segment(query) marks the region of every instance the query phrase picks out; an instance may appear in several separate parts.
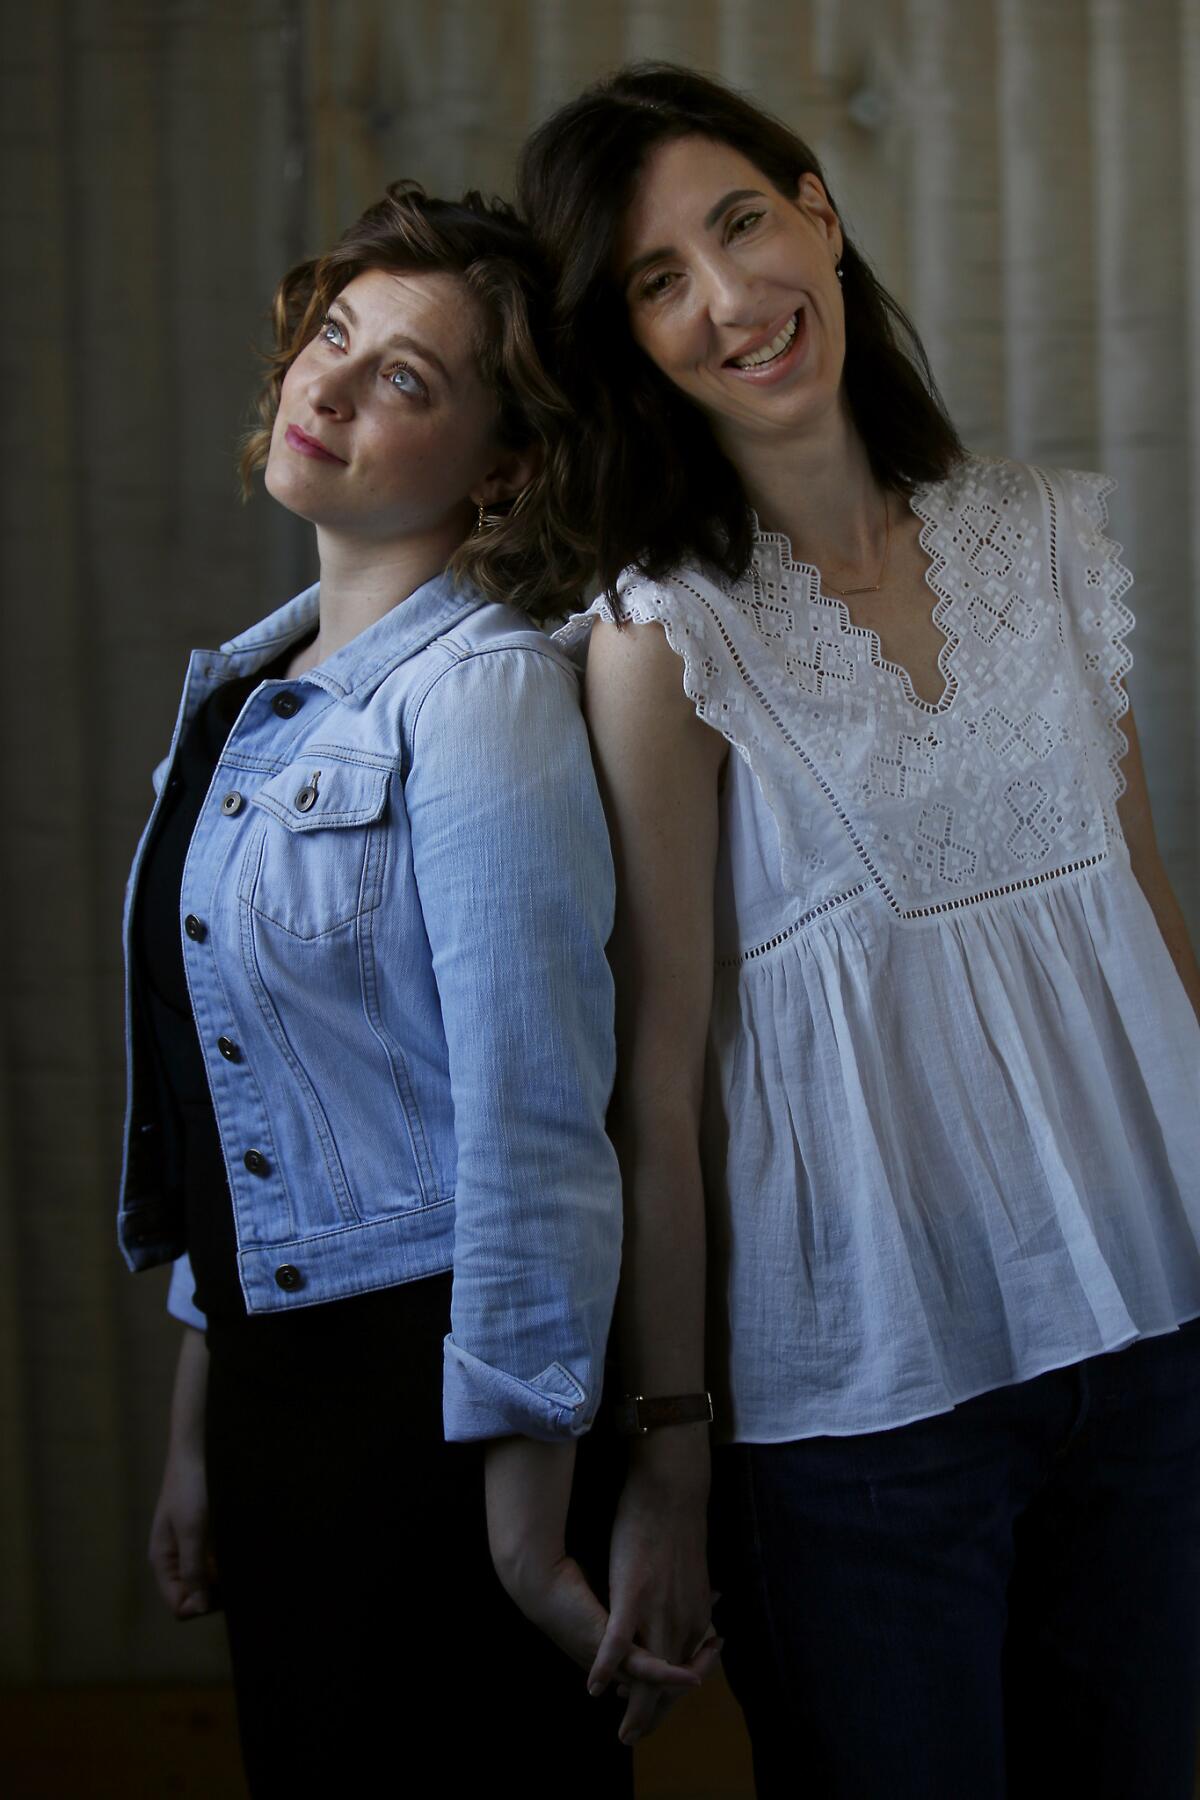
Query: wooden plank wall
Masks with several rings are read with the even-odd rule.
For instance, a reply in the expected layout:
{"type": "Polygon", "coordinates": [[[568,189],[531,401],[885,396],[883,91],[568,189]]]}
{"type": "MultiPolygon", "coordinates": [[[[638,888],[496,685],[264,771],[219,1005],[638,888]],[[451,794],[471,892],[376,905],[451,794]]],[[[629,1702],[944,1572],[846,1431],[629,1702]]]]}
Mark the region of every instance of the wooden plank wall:
{"type": "Polygon", "coordinates": [[[175,1333],[162,1319],[160,1277],[129,1282],[114,1252],[111,1213],[122,1092],[117,929],[125,868],[149,800],[148,771],[164,750],[186,653],[257,618],[308,577],[306,535],[263,499],[243,507],[234,480],[234,449],[255,375],[253,348],[275,279],[299,255],[322,247],[390,177],[412,173],[436,189],[508,189],[512,155],[530,123],[600,70],[630,56],[666,55],[726,74],[800,126],[824,155],[849,224],[920,323],[954,409],[973,443],[1120,473],[1119,527],[1136,551],[1142,624],[1135,682],[1165,847],[1183,895],[1196,908],[1196,590],[1200,535],[1183,504],[1196,468],[1200,165],[1200,0],[671,0],[40,0],[3,0],[5,366],[4,597],[8,674],[1,720],[5,807],[0,1055],[0,1571],[6,1602],[0,1672],[21,1680],[210,1679],[222,1669],[219,1632],[202,1623],[180,1633],[159,1617],[141,1557],[157,1476],[175,1333]]]}

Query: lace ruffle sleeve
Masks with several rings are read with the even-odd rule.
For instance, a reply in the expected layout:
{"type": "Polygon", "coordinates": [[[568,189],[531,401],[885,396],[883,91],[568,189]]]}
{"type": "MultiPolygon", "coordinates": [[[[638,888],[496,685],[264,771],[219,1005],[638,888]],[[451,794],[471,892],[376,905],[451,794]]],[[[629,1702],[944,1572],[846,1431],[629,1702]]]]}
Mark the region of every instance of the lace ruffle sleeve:
{"type": "Polygon", "coordinates": [[[1129,743],[1119,722],[1130,706],[1123,681],[1134,660],[1126,641],[1136,621],[1124,598],[1132,585],[1132,576],[1121,560],[1121,546],[1108,535],[1108,498],[1116,483],[1100,474],[1067,470],[1050,479],[1063,514],[1058,546],[1062,627],[1080,687],[1079,715],[1088,760],[1096,779],[1111,826],[1116,829],[1115,806],[1126,785],[1121,767],[1129,743]]]}
{"type": "Polygon", "coordinates": [[[811,846],[801,842],[797,827],[794,781],[790,780],[790,753],[780,738],[787,735],[786,724],[756,681],[738,644],[745,598],[709,573],[689,568],[656,582],[635,570],[626,571],[617,581],[618,607],[604,596],[568,621],[553,635],[582,664],[591,630],[596,621],[659,624],[680,661],[683,687],[699,718],[722,735],[753,772],[778,830],[785,880],[798,892],[806,892],[812,873],[811,846]]]}
{"type": "Polygon", "coordinates": [[[739,752],[750,760],[745,734],[734,726],[737,692],[723,669],[731,650],[728,633],[721,630],[719,621],[723,598],[712,582],[687,572],[656,582],[631,569],[618,578],[616,607],[608,596],[601,596],[585,611],[573,616],[555,635],[556,641],[581,658],[594,623],[660,624],[681,663],[684,690],[700,717],[723,733],[739,752]]]}

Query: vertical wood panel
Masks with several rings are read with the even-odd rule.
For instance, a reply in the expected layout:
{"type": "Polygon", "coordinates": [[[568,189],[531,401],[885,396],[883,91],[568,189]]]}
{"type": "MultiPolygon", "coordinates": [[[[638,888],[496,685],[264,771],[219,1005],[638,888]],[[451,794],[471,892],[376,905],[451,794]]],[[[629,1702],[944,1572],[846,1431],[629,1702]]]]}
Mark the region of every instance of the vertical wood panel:
{"type": "Polygon", "coordinates": [[[1091,118],[1088,100],[1088,0],[1002,0],[999,73],[1004,256],[1002,299],[1012,453],[1058,466],[1081,466],[1093,455],[1097,429],[1096,300],[1091,182],[1091,118]]]}
{"type": "Polygon", "coordinates": [[[813,53],[799,126],[822,160],[849,235],[902,304],[906,304],[908,271],[904,240],[906,204],[906,119],[901,97],[902,72],[898,59],[898,0],[864,0],[849,9],[837,0],[816,0],[813,9],[812,36],[813,53]]]}
{"type": "Polygon", "coordinates": [[[381,0],[362,0],[350,10],[335,0],[309,0],[308,11],[316,150],[316,226],[320,245],[327,245],[392,179],[409,175],[442,195],[455,196],[468,187],[508,194],[515,152],[534,115],[530,0],[503,0],[484,8],[475,0],[415,0],[400,9],[381,0]]]}
{"type": "Polygon", "coordinates": [[[825,158],[848,225],[920,325],[968,440],[1119,474],[1117,521],[1138,577],[1135,683],[1163,844],[1185,901],[1200,915],[1195,880],[1200,519],[1186,523],[1200,416],[1200,0],[665,0],[48,0],[37,8],[1,0],[5,25],[3,251],[11,313],[6,339],[5,600],[13,676],[3,718],[5,767],[39,774],[9,785],[0,916],[5,957],[0,1222],[0,1459],[0,1564],[9,1616],[8,1673],[65,1677],[210,1675],[222,1666],[219,1626],[177,1631],[160,1613],[141,1563],[177,1333],[161,1316],[162,1276],[126,1279],[111,1231],[121,1084],[117,920],[126,861],[149,801],[148,771],[164,747],[186,649],[236,630],[303,584],[312,562],[306,533],[266,499],[241,507],[232,476],[236,438],[257,371],[252,351],[275,280],[302,253],[322,249],[390,177],[411,173],[442,192],[473,184],[508,192],[512,155],[533,120],[623,57],[658,55],[718,70],[801,130],[825,158]]]}
{"type": "MultiPolygon", "coordinates": [[[[0,1639],[0,1684],[28,1683],[36,1677],[43,1663],[40,1653],[42,1619],[39,1604],[35,1529],[36,1470],[29,1452],[29,1405],[32,1377],[28,1349],[28,1326],[24,1314],[22,1268],[16,1216],[17,1193],[13,1175],[14,1136],[9,1117],[8,1080],[0,1091],[0,1591],[4,1605],[4,1624],[0,1639]]],[[[7,1073],[11,1055],[4,1017],[0,1012],[0,1055],[7,1073]]],[[[7,938],[10,922],[7,906],[0,904],[0,923],[7,938]]]]}
{"type": "MultiPolygon", "coordinates": [[[[1187,493],[1194,497],[1200,466],[1200,0],[1183,0],[1180,15],[1179,77],[1183,124],[1182,230],[1186,247],[1185,313],[1188,333],[1183,361],[1188,420],[1187,493]]],[[[1200,695],[1200,507],[1193,502],[1189,508],[1191,525],[1190,560],[1180,584],[1185,608],[1190,597],[1190,620],[1192,631],[1191,696],[1200,695]]],[[[1196,901],[1195,918],[1200,929],[1200,847],[1194,814],[1187,841],[1195,859],[1191,868],[1191,890],[1196,901]]],[[[1200,719],[1193,715],[1191,768],[1196,794],[1200,798],[1200,719]]]]}
{"type": "Polygon", "coordinates": [[[641,0],[640,4],[626,6],[623,56],[629,60],[655,59],[682,63],[714,73],[718,66],[715,0],[641,0]]]}
{"type": "Polygon", "coordinates": [[[812,78],[812,0],[797,0],[786,7],[777,0],[719,0],[715,73],[736,87],[748,93],[762,106],[796,126],[803,135],[812,135],[814,108],[824,97],[812,78]]]}
{"type": "MultiPolygon", "coordinates": [[[[27,677],[8,683],[4,716],[9,770],[36,767],[36,778],[10,783],[7,824],[21,852],[8,868],[8,921],[21,952],[7,976],[8,1088],[18,1129],[13,1147],[13,1202],[27,1360],[27,1450],[36,1506],[34,1525],[42,1667],[64,1674],[74,1661],[101,1667],[116,1653],[124,1570],[112,1549],[120,1543],[125,1500],[120,1467],[111,1225],[97,1205],[98,1172],[104,1163],[96,1072],[98,919],[94,900],[100,719],[94,664],[100,613],[91,588],[97,565],[89,537],[91,476],[79,428],[96,354],[95,319],[114,299],[93,259],[95,247],[76,150],[84,98],[75,77],[81,30],[74,6],[58,4],[39,10],[20,49],[29,59],[10,119],[19,119],[24,166],[12,186],[18,218],[6,222],[6,255],[20,251],[5,288],[26,295],[23,355],[14,365],[17,406],[27,440],[7,461],[5,541],[13,662],[27,677]],[[109,1553],[96,1560],[95,1541],[109,1553]]],[[[130,115],[116,149],[118,178],[137,181],[126,154],[138,124],[130,115]]],[[[128,437],[121,417],[107,420],[108,455],[120,458],[128,437]]],[[[130,306],[132,334],[145,314],[135,296],[130,306]]]]}
{"type": "Polygon", "coordinates": [[[1003,285],[995,78],[997,28],[993,0],[972,0],[970,28],[965,28],[962,0],[908,0],[906,101],[913,114],[910,229],[910,286],[916,315],[946,400],[967,442],[975,448],[1004,449],[1008,439],[1003,335],[995,299],[1003,285]]]}
{"type": "Polygon", "coordinates": [[[21,846],[6,885],[6,972],[6,1074],[14,1124],[6,1227],[21,1274],[19,1333],[26,1353],[20,1461],[37,1496],[33,1527],[41,1645],[25,1643],[22,1672],[82,1679],[122,1670],[211,1672],[223,1664],[214,1633],[184,1638],[159,1614],[144,1573],[144,1535],[157,1475],[176,1330],[161,1315],[162,1278],[128,1283],[114,1251],[115,1151],[121,1100],[118,920],[125,865],[149,798],[148,769],[162,752],[187,644],[217,637],[260,606],[271,543],[234,497],[233,450],[251,378],[264,263],[276,276],[283,260],[273,222],[256,208],[256,131],[275,128],[272,88],[250,53],[255,32],[277,26],[281,8],[60,4],[26,15],[6,63],[6,118],[17,140],[5,195],[6,285],[30,304],[13,370],[20,434],[5,492],[6,594],[21,597],[9,623],[14,661],[30,678],[12,683],[4,723],[10,769],[38,759],[38,780],[14,783],[9,799],[10,844],[21,846]]]}
{"type": "Polygon", "coordinates": [[[619,65],[623,57],[623,6],[588,4],[581,7],[573,0],[530,0],[531,37],[535,48],[530,83],[531,125],[602,74],[619,65]]]}
{"type": "MultiPolygon", "coordinates": [[[[0,236],[6,245],[21,244],[25,287],[33,292],[23,316],[20,356],[9,332],[3,349],[7,399],[15,416],[34,428],[25,455],[14,459],[0,493],[6,563],[6,632],[14,648],[24,651],[22,595],[44,594],[47,611],[71,585],[74,557],[70,528],[72,490],[61,431],[65,421],[55,376],[67,338],[58,226],[67,209],[59,136],[63,118],[58,76],[64,27],[62,1],[44,7],[6,54],[13,93],[6,111],[6,157],[0,236]]],[[[26,1680],[40,1670],[46,1623],[38,1569],[47,1539],[37,1526],[37,1495],[49,1472],[31,1419],[43,1390],[41,1321],[31,1315],[30,1286],[37,1278],[24,1198],[30,1192],[24,1106],[28,1083],[18,1066],[27,1060],[28,984],[18,981],[11,948],[5,960],[5,993],[0,1022],[6,1121],[11,1107],[15,1129],[3,1135],[0,1200],[4,1213],[4,1349],[12,1355],[1,1415],[4,1594],[11,1597],[11,1631],[4,1646],[4,1671],[11,1679],[26,1680]]],[[[37,716],[16,691],[0,722],[5,767],[18,768],[37,716]]],[[[21,945],[20,963],[27,957],[28,901],[11,879],[8,858],[0,889],[4,946],[21,945]]],[[[48,861],[41,846],[24,847],[27,836],[47,834],[32,798],[22,807],[8,813],[9,838],[34,870],[48,861]]]]}
{"type": "Polygon", "coordinates": [[[1187,340],[1185,238],[1180,210],[1183,143],[1178,82],[1168,78],[1179,52],[1179,22],[1176,6],[1145,7],[1132,0],[1091,0],[1091,89],[1098,324],[1099,465],[1121,482],[1113,503],[1115,529],[1137,578],[1131,601],[1138,618],[1130,690],[1134,698],[1165,858],[1179,888],[1194,899],[1196,886],[1194,748],[1197,726],[1194,682],[1196,614],[1194,597],[1179,585],[1190,556],[1187,404],[1180,383],[1187,340]]]}
{"type": "MultiPolygon", "coordinates": [[[[132,4],[119,8],[153,34],[135,62],[147,65],[156,103],[135,151],[156,177],[146,201],[132,219],[114,218],[129,202],[104,182],[90,203],[95,227],[119,281],[122,261],[136,269],[138,239],[151,238],[160,284],[145,324],[150,380],[130,352],[103,359],[86,424],[98,569],[93,597],[106,621],[97,686],[106,707],[101,735],[111,758],[96,878],[107,994],[96,1058],[113,1145],[123,1097],[121,1060],[112,1041],[118,985],[118,911],[127,860],[149,802],[148,770],[165,750],[188,649],[218,642],[304,583],[312,564],[308,530],[260,494],[246,507],[237,495],[236,449],[260,370],[253,346],[264,341],[266,314],[276,280],[307,246],[309,231],[297,188],[309,160],[296,85],[300,77],[299,8],[292,0],[216,0],[172,9],[132,4]],[[132,449],[123,467],[105,467],[103,420],[118,408],[129,423],[132,449]]],[[[111,1251],[112,1157],[98,1210],[121,1335],[120,1402],[128,1493],[123,1547],[122,1655],[141,1677],[212,1676],[225,1667],[219,1621],[182,1631],[164,1614],[145,1569],[145,1540],[160,1471],[165,1411],[180,1329],[164,1317],[161,1275],[130,1280],[111,1251]]],[[[122,110],[128,73],[121,64],[108,74],[114,112],[122,110]]]]}

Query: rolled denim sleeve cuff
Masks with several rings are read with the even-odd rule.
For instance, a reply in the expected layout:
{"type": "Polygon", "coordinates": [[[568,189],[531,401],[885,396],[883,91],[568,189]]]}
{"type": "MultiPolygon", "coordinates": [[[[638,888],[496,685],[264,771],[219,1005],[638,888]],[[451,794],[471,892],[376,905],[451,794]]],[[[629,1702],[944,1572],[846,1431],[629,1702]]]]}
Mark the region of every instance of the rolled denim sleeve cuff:
{"type": "Polygon", "coordinates": [[[563,1364],[552,1363],[531,1381],[525,1381],[476,1358],[447,1336],[444,1342],[444,1377],[443,1390],[444,1430],[447,1441],[469,1441],[519,1435],[545,1442],[558,1442],[583,1436],[591,1425],[595,1409],[584,1388],[563,1364]]]}
{"type": "Polygon", "coordinates": [[[167,1304],[169,1314],[181,1322],[202,1332],[207,1329],[206,1315],[197,1308],[193,1299],[195,1283],[189,1259],[185,1252],[174,1262],[171,1273],[167,1304]]]}

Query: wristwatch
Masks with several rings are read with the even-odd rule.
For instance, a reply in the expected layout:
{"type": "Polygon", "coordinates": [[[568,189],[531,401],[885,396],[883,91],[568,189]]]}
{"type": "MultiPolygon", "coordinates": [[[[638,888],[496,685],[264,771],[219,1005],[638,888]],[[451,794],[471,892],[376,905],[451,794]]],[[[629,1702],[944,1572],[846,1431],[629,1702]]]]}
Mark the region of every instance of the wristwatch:
{"type": "Polygon", "coordinates": [[[653,1429],[670,1426],[713,1422],[711,1394],[705,1392],[691,1395],[650,1397],[639,1395],[625,1396],[615,1407],[614,1417],[616,1430],[624,1436],[644,1435],[653,1429]]]}

